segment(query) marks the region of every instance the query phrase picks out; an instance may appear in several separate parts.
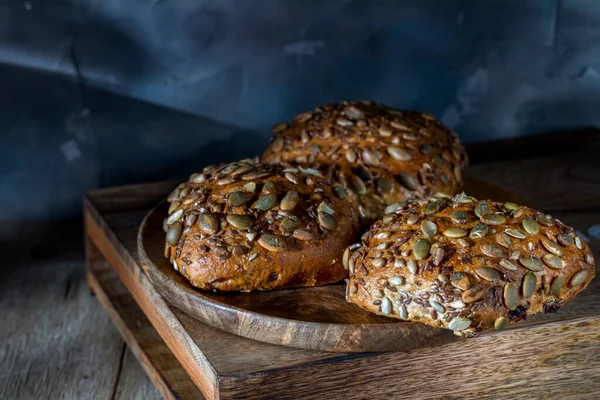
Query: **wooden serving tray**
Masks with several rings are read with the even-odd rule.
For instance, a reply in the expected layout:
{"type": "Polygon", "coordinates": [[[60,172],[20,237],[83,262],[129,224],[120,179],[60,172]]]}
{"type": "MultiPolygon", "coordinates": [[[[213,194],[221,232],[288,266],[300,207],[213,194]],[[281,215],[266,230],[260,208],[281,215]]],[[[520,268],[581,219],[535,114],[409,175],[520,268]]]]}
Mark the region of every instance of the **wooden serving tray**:
{"type": "MultiPolygon", "coordinates": [[[[163,395],[168,398],[198,398],[200,392],[205,398],[464,398],[548,397],[559,398],[596,398],[600,388],[600,280],[595,279],[585,291],[556,314],[533,318],[506,331],[444,344],[419,342],[417,348],[388,353],[337,353],[280,346],[238,336],[208,325],[181,311],[162,297],[142,270],[136,240],[138,229],[145,215],[175,187],[176,183],[169,182],[104,189],[89,193],[85,200],[85,212],[88,276],[91,287],[116,323],[125,339],[163,395]]],[[[506,193],[490,193],[489,197],[507,200],[506,193]]],[[[553,214],[568,223],[569,219],[553,214]]]]}

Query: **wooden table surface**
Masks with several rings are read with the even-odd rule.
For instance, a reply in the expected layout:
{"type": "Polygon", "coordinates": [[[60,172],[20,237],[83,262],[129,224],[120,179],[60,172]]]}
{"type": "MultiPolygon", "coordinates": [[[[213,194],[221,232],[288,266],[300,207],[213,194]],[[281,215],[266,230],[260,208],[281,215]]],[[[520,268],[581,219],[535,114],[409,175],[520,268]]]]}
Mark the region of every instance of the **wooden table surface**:
{"type": "MultiPolygon", "coordinates": [[[[64,257],[43,258],[37,257],[11,257],[5,250],[1,256],[0,297],[0,399],[42,398],[95,399],[152,399],[160,396],[136,360],[126,346],[108,316],[87,289],[82,251],[66,251],[64,257]]],[[[473,165],[470,170],[495,182],[571,225],[589,237],[591,227],[595,226],[597,236],[600,222],[600,133],[590,133],[546,135],[492,143],[482,143],[468,146],[473,165]]],[[[592,237],[591,241],[597,260],[600,255],[600,240],[592,237]]]]}

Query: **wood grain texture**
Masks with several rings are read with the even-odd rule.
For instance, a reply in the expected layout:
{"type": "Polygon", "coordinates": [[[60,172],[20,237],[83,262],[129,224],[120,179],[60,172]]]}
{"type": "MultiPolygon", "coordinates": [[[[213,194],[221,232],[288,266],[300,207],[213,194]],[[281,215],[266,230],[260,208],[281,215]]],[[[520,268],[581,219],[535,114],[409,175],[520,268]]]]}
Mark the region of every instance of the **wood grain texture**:
{"type": "MultiPolygon", "coordinates": [[[[128,289],[144,311],[150,308],[151,320],[177,358],[192,362],[181,355],[190,345],[187,341],[171,340],[172,331],[185,331],[201,356],[196,368],[201,369],[209,364],[215,387],[208,398],[387,398],[510,398],[595,399],[600,391],[600,363],[596,356],[600,347],[600,280],[593,280],[587,290],[555,314],[537,316],[504,332],[427,348],[389,353],[332,353],[279,346],[239,337],[204,324],[168,304],[153,308],[154,300],[160,297],[140,269],[136,245],[137,226],[149,208],[163,197],[158,189],[153,192],[153,202],[134,198],[145,194],[136,188],[122,188],[129,200],[112,203],[101,190],[88,197],[88,219],[103,230],[87,229],[96,242],[104,242],[101,251],[125,280],[128,289]],[[97,199],[101,205],[97,210],[94,206],[97,199]]],[[[498,179],[503,187],[523,198],[527,204],[550,211],[554,216],[584,232],[590,225],[598,223],[600,188],[593,173],[600,165],[599,158],[568,156],[503,162],[471,168],[467,174],[476,179],[498,179]]],[[[594,253],[599,254],[600,241],[593,239],[590,244],[594,253]]],[[[191,364],[185,367],[188,373],[196,373],[191,364]]],[[[110,193],[110,197],[119,196],[118,191],[110,193]]]]}
{"type": "Polygon", "coordinates": [[[161,396],[166,399],[196,399],[202,396],[172,353],[165,344],[131,296],[109,264],[101,255],[93,243],[87,242],[86,247],[87,270],[88,285],[109,315],[129,348],[125,353],[122,360],[121,373],[118,378],[114,392],[115,398],[148,398],[148,396],[161,396]],[[150,380],[145,375],[143,380],[140,376],[145,371],[150,380]],[[151,380],[150,389],[146,383],[151,380]],[[138,361],[131,360],[133,355],[138,361]],[[135,363],[138,368],[132,368],[135,363]]]}

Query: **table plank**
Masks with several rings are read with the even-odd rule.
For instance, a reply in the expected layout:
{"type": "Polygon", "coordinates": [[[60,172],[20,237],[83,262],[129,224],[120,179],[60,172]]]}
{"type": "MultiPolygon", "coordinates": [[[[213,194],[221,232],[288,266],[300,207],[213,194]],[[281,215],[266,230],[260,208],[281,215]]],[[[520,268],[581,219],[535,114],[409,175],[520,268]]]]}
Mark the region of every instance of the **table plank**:
{"type": "Polygon", "coordinates": [[[159,400],[163,398],[154,385],[130,349],[128,348],[125,353],[123,360],[122,370],[117,383],[114,394],[114,400],[131,400],[129,399],[159,400]]]}

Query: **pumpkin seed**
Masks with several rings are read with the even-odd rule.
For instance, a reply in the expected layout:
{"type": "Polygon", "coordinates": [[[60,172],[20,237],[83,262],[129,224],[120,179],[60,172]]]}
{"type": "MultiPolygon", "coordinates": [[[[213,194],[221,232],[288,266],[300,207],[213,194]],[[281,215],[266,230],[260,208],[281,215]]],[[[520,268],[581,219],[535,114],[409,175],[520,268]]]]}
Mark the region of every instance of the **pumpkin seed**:
{"type": "Polygon", "coordinates": [[[510,238],[507,234],[503,233],[499,233],[496,237],[496,242],[502,246],[508,248],[510,247],[512,243],[510,238]]]}
{"type": "Polygon", "coordinates": [[[460,331],[466,329],[470,326],[472,322],[471,319],[466,318],[462,317],[454,317],[450,322],[448,325],[448,329],[456,331],[460,331]]]}
{"type": "Polygon", "coordinates": [[[268,234],[264,234],[258,239],[258,243],[264,248],[270,251],[275,251],[273,252],[281,251],[283,247],[279,237],[275,235],[268,234]]]}
{"type": "Polygon", "coordinates": [[[330,215],[334,215],[335,213],[335,212],[326,202],[322,201],[319,205],[317,209],[317,211],[326,213],[330,215]]]}
{"type": "Polygon", "coordinates": [[[374,268],[380,268],[384,266],[385,264],[385,260],[382,258],[375,258],[371,261],[374,268]]]}
{"type": "Polygon", "coordinates": [[[513,262],[507,259],[504,259],[499,262],[499,263],[501,266],[509,270],[514,271],[518,271],[518,266],[513,262]]]}
{"type": "Polygon", "coordinates": [[[339,186],[334,186],[333,188],[334,192],[338,198],[342,199],[342,200],[346,199],[347,195],[347,193],[343,187],[339,186]]]}
{"type": "Polygon", "coordinates": [[[472,239],[479,239],[484,237],[488,232],[489,228],[487,225],[483,224],[476,224],[471,230],[468,236],[472,239]]]}
{"type": "Polygon", "coordinates": [[[363,114],[357,107],[353,106],[349,106],[344,109],[345,114],[350,118],[356,120],[362,119],[364,116],[363,114]]]}
{"type": "Polygon", "coordinates": [[[562,287],[564,283],[565,278],[561,275],[558,275],[553,281],[551,285],[551,294],[555,296],[556,296],[562,287]]]}
{"type": "Polygon", "coordinates": [[[418,222],[419,218],[419,216],[415,214],[409,214],[406,220],[406,223],[410,225],[413,225],[418,222]]]}
{"type": "Polygon", "coordinates": [[[480,266],[482,267],[477,268],[475,272],[479,276],[484,279],[488,281],[495,282],[499,280],[500,278],[500,274],[494,269],[490,267],[484,266],[480,266]]]}
{"type": "Polygon", "coordinates": [[[481,252],[485,255],[490,257],[499,258],[506,258],[507,256],[506,252],[501,248],[497,246],[490,244],[484,244],[480,246],[480,248],[481,252]]]}
{"type": "Polygon", "coordinates": [[[177,245],[180,239],[182,234],[183,226],[181,222],[174,222],[169,228],[166,235],[166,241],[169,245],[173,246],[177,245]]]}
{"type": "Polygon", "coordinates": [[[407,264],[406,264],[408,269],[413,275],[417,273],[418,269],[418,267],[415,261],[413,260],[408,260],[407,264]]]}
{"type": "Polygon", "coordinates": [[[254,182],[248,182],[242,187],[249,192],[253,193],[256,189],[256,183],[254,182]]]}
{"type": "Polygon", "coordinates": [[[485,287],[479,284],[475,284],[468,289],[463,292],[462,295],[462,300],[466,303],[471,303],[476,301],[482,298],[485,293],[485,287]]]}
{"type": "Polygon", "coordinates": [[[367,149],[364,149],[362,153],[362,157],[364,161],[367,165],[375,166],[379,166],[380,165],[380,161],[379,160],[371,150],[367,149]]]}
{"type": "Polygon", "coordinates": [[[459,289],[463,290],[467,290],[470,286],[470,281],[468,276],[461,272],[453,272],[450,277],[450,281],[453,286],[459,289]]]}
{"type": "Polygon", "coordinates": [[[437,312],[439,313],[443,313],[445,312],[445,308],[439,303],[435,301],[429,301],[430,306],[437,312]]]}
{"type": "Polygon", "coordinates": [[[390,128],[386,127],[380,127],[378,131],[381,136],[386,137],[391,137],[392,135],[392,131],[390,128]]]}
{"type": "Polygon", "coordinates": [[[300,199],[300,195],[297,192],[293,191],[292,192],[288,192],[281,201],[280,206],[281,210],[282,210],[286,211],[291,210],[296,206],[300,199]]]}
{"type": "Polygon", "coordinates": [[[390,214],[394,212],[404,204],[405,203],[393,203],[395,204],[388,205],[384,210],[384,214],[390,214]]]}
{"type": "Polygon", "coordinates": [[[483,216],[488,214],[492,214],[492,211],[490,207],[487,203],[480,203],[475,207],[474,211],[475,215],[479,218],[483,216]]]}
{"type": "Polygon", "coordinates": [[[557,244],[543,237],[542,236],[541,241],[542,245],[550,252],[557,256],[562,257],[564,256],[564,253],[557,244]]]}
{"type": "Polygon", "coordinates": [[[352,175],[351,180],[353,186],[355,190],[358,195],[364,195],[367,191],[367,189],[364,182],[361,178],[356,175],[352,175]]]}
{"type": "Polygon", "coordinates": [[[219,228],[219,224],[217,219],[214,215],[210,214],[203,214],[199,216],[199,221],[200,229],[206,234],[212,235],[217,232],[219,228]]]}
{"type": "Polygon", "coordinates": [[[527,217],[523,219],[522,224],[522,225],[526,232],[533,235],[537,235],[539,232],[539,224],[534,220],[531,218],[527,217]]]}
{"type": "Polygon", "coordinates": [[[454,210],[451,215],[451,219],[456,223],[464,223],[466,222],[468,218],[467,214],[463,211],[458,210],[454,210]]]}
{"type": "Polygon", "coordinates": [[[393,186],[393,182],[387,179],[383,178],[379,178],[376,182],[378,190],[383,193],[387,193],[391,190],[393,186]]]}
{"type": "Polygon", "coordinates": [[[514,284],[510,283],[505,283],[503,291],[503,297],[505,305],[509,310],[513,310],[517,307],[519,298],[519,293],[518,289],[514,284]]]}
{"type": "Polygon", "coordinates": [[[401,161],[409,161],[412,159],[412,155],[406,150],[402,148],[394,147],[389,147],[387,150],[390,156],[396,160],[401,161]]]}
{"type": "Polygon", "coordinates": [[[433,147],[429,144],[425,144],[420,147],[420,149],[421,153],[426,155],[431,153],[432,150],[433,152],[433,147]]]}
{"type": "MultiPolygon", "coordinates": [[[[272,143],[271,145],[274,152],[279,152],[283,149],[284,145],[284,142],[282,138],[276,138],[272,143]]],[[[273,128],[273,132],[278,132],[274,129],[277,128],[280,130],[286,129],[281,127],[284,125],[287,126],[287,124],[278,124],[273,128]]]]}
{"type": "Polygon", "coordinates": [[[337,125],[344,127],[351,126],[353,125],[353,122],[347,119],[343,118],[338,118],[336,121],[337,125]]]}
{"type": "Polygon", "coordinates": [[[519,257],[519,262],[526,268],[532,271],[542,271],[543,269],[543,265],[541,261],[539,259],[531,257],[521,257],[520,259],[519,257]]]}
{"type": "Polygon", "coordinates": [[[421,229],[424,235],[428,237],[432,237],[436,234],[437,230],[437,225],[433,222],[425,220],[421,222],[421,229]]]}
{"type": "Polygon", "coordinates": [[[553,254],[547,254],[542,257],[542,259],[547,266],[554,269],[561,269],[565,268],[565,264],[561,258],[553,254]]]}
{"type": "Polygon", "coordinates": [[[345,156],[347,161],[352,164],[353,163],[356,161],[356,153],[351,149],[347,149],[345,152],[345,156]]]}
{"type": "Polygon", "coordinates": [[[238,207],[244,204],[245,200],[245,193],[240,191],[236,191],[238,192],[233,192],[229,194],[228,198],[228,202],[231,207],[238,207]]]}
{"type": "Polygon", "coordinates": [[[404,260],[400,258],[396,258],[394,261],[394,267],[398,268],[402,268],[406,267],[406,264],[404,260]]]}
{"type": "Polygon", "coordinates": [[[168,216],[166,224],[169,225],[170,225],[177,221],[182,217],[183,213],[183,209],[180,209],[168,216]]]}
{"type": "Polygon", "coordinates": [[[439,210],[440,206],[440,203],[436,202],[429,202],[425,207],[423,211],[426,215],[430,215],[435,213],[439,210]]]}
{"type": "Polygon", "coordinates": [[[404,285],[405,283],[405,278],[402,276],[393,276],[389,278],[388,277],[388,282],[393,285],[398,285],[396,286],[404,285]]]}
{"type": "Polygon", "coordinates": [[[168,212],[169,216],[170,215],[177,209],[178,209],[181,204],[181,202],[177,200],[173,202],[172,202],[169,207],[168,212]]]}
{"type": "Polygon", "coordinates": [[[275,205],[276,201],[276,195],[273,193],[267,193],[267,194],[260,196],[254,205],[254,208],[261,211],[267,211],[273,207],[275,205]]]}
{"type": "Polygon", "coordinates": [[[580,270],[580,271],[573,275],[573,276],[570,281],[570,286],[572,287],[576,287],[582,285],[586,280],[589,274],[589,271],[585,270],[580,270]]]}
{"type": "Polygon", "coordinates": [[[467,235],[467,231],[463,229],[459,228],[448,228],[450,229],[446,229],[443,233],[444,236],[452,238],[459,238],[463,237],[467,235]]]}
{"type": "Polygon", "coordinates": [[[396,175],[396,178],[399,184],[400,184],[405,188],[411,191],[415,191],[419,189],[419,185],[417,182],[414,177],[405,173],[400,173],[396,175]]]}
{"type": "Polygon", "coordinates": [[[280,222],[280,224],[281,228],[287,231],[290,231],[296,229],[300,224],[299,220],[295,217],[293,216],[289,216],[285,218],[280,222]]]}
{"type": "Polygon", "coordinates": [[[299,240],[307,241],[315,239],[314,238],[314,236],[312,232],[308,230],[304,229],[298,229],[293,232],[293,237],[299,240]]]}
{"type": "Polygon", "coordinates": [[[566,247],[570,246],[574,244],[574,240],[570,235],[562,233],[564,234],[558,234],[557,238],[560,243],[566,247]]]}
{"type": "Polygon", "coordinates": [[[514,203],[510,202],[506,202],[504,205],[507,210],[512,211],[518,210],[520,207],[520,206],[514,203]]]}
{"type": "Polygon", "coordinates": [[[538,223],[549,227],[553,225],[553,223],[550,217],[542,214],[539,214],[535,216],[535,219],[538,223]]]}
{"type": "Polygon", "coordinates": [[[524,297],[528,298],[532,295],[535,290],[537,283],[537,278],[535,274],[530,271],[525,274],[523,278],[522,289],[524,297]]]}
{"type": "Polygon", "coordinates": [[[512,237],[519,239],[523,239],[527,236],[520,231],[516,229],[509,228],[505,230],[505,233],[512,237]]]}
{"type": "Polygon", "coordinates": [[[506,326],[507,328],[509,322],[507,318],[505,317],[499,317],[495,320],[494,324],[494,328],[496,331],[500,331],[506,329],[506,326]]]}
{"type": "Polygon", "coordinates": [[[221,185],[221,186],[230,184],[235,182],[235,179],[233,178],[223,178],[225,179],[221,179],[216,182],[217,185],[221,185]]]}
{"type": "Polygon", "coordinates": [[[480,221],[486,224],[491,225],[500,225],[505,223],[507,219],[503,216],[498,214],[487,214],[480,217],[480,221]]]}
{"type": "Polygon", "coordinates": [[[422,238],[417,240],[413,246],[413,251],[415,258],[420,260],[421,259],[425,258],[429,254],[430,246],[431,248],[431,244],[428,239],[422,238]]]}
{"type": "Polygon", "coordinates": [[[226,217],[227,222],[233,226],[239,229],[244,230],[250,227],[252,223],[252,219],[248,216],[247,215],[233,214],[228,214],[226,217]]]}
{"type": "Polygon", "coordinates": [[[336,226],[336,224],[335,220],[330,214],[323,212],[318,212],[318,220],[320,225],[324,228],[330,231],[331,231],[335,230],[336,226]]]}

